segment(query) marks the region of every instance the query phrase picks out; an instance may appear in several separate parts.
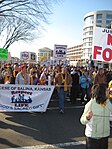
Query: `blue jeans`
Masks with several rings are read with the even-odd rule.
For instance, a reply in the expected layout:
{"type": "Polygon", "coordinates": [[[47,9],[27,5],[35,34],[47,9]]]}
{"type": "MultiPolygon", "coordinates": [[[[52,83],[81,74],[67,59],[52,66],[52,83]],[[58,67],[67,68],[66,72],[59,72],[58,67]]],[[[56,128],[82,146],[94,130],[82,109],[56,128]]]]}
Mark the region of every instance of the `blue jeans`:
{"type": "Polygon", "coordinates": [[[60,87],[60,90],[58,91],[59,103],[59,108],[60,110],[64,110],[64,104],[66,93],[64,90],[64,87],[60,87]]]}

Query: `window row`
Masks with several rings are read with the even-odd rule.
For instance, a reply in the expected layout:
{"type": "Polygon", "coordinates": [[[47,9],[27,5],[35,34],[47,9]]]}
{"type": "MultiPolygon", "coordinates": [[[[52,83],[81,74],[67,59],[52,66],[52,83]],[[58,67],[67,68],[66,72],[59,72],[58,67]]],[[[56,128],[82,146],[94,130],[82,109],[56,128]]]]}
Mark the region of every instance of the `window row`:
{"type": "Polygon", "coordinates": [[[92,37],[87,37],[89,38],[85,38],[84,37],[83,42],[91,42],[92,41],[92,37]]]}
{"type": "Polygon", "coordinates": [[[38,56],[49,56],[49,54],[47,53],[38,53],[38,56]]]}

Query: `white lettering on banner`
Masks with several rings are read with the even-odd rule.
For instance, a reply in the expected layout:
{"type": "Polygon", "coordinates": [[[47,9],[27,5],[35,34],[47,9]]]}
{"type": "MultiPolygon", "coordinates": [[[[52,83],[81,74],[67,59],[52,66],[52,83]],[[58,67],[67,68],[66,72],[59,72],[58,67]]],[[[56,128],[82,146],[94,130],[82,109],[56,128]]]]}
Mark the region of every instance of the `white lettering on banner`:
{"type": "Polygon", "coordinates": [[[49,101],[51,97],[52,93],[54,89],[54,86],[46,85],[48,86],[44,86],[38,85],[40,86],[30,85],[13,85],[9,84],[5,85],[6,84],[0,84],[0,88],[1,92],[0,93],[0,111],[4,111],[9,112],[9,111],[22,112],[32,111],[39,112],[45,112],[49,103],[49,101]]]}
{"type": "Polygon", "coordinates": [[[111,29],[107,29],[98,27],[96,27],[94,33],[94,37],[93,42],[94,40],[93,44],[92,57],[93,60],[96,60],[108,62],[112,62],[112,31],[111,29]]]}

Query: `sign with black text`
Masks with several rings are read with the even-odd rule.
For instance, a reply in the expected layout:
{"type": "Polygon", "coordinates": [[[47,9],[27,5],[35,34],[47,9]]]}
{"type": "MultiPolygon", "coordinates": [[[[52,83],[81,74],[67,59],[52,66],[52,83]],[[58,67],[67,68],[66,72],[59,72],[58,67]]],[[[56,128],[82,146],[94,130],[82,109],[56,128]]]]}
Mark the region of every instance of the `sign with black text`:
{"type": "Polygon", "coordinates": [[[61,60],[66,59],[67,45],[54,45],[54,49],[53,53],[54,59],[56,59],[61,60]]]}

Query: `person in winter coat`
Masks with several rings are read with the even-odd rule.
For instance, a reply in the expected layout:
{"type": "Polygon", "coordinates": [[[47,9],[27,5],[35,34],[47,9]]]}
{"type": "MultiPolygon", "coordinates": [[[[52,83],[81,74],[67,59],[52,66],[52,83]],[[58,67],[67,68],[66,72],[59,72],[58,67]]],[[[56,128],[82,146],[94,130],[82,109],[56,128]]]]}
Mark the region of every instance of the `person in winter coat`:
{"type": "Polygon", "coordinates": [[[102,84],[103,83],[107,85],[106,78],[106,76],[103,70],[103,68],[99,68],[98,71],[99,72],[95,75],[94,80],[94,84],[102,84]]]}
{"type": "Polygon", "coordinates": [[[79,94],[79,75],[77,71],[77,68],[74,67],[72,72],[71,73],[72,80],[72,84],[70,92],[70,98],[71,104],[77,103],[76,102],[76,100],[79,94]]]}
{"type": "Polygon", "coordinates": [[[21,65],[20,67],[20,71],[16,76],[15,80],[15,84],[26,85],[30,85],[30,78],[28,73],[26,73],[26,66],[25,65],[21,65]]]}
{"type": "Polygon", "coordinates": [[[85,69],[81,77],[80,76],[79,84],[80,82],[81,92],[81,102],[84,103],[85,101],[84,100],[85,95],[88,102],[90,99],[90,85],[92,81],[90,76],[89,75],[88,71],[86,70],[85,69]]]}
{"type": "Polygon", "coordinates": [[[112,105],[109,100],[108,98],[109,96],[109,90],[107,90],[107,88],[105,84],[97,84],[92,87],[91,96],[92,96],[91,100],[85,105],[85,107],[84,111],[80,119],[81,123],[84,125],[86,125],[85,133],[86,137],[86,149],[108,149],[108,138],[110,134],[110,121],[109,123],[110,117],[110,113],[112,110],[112,105]]]}
{"type": "Polygon", "coordinates": [[[54,79],[54,82],[56,86],[59,99],[59,109],[61,114],[65,113],[64,112],[64,104],[67,92],[68,92],[70,88],[72,83],[72,79],[70,74],[68,73],[67,69],[63,67],[64,68],[60,69],[62,68],[58,69],[58,73],[56,75],[54,79]]]}
{"type": "Polygon", "coordinates": [[[37,75],[37,72],[35,71],[33,71],[31,76],[30,77],[30,85],[40,85],[39,78],[37,75]]]}

